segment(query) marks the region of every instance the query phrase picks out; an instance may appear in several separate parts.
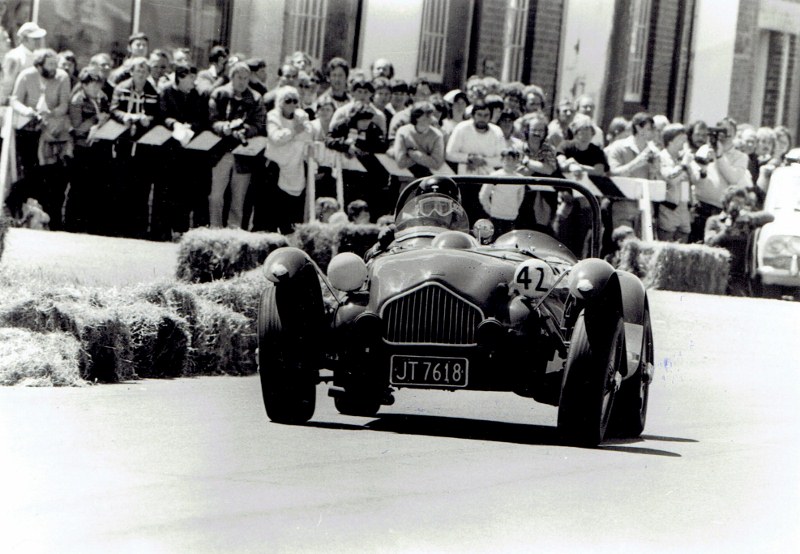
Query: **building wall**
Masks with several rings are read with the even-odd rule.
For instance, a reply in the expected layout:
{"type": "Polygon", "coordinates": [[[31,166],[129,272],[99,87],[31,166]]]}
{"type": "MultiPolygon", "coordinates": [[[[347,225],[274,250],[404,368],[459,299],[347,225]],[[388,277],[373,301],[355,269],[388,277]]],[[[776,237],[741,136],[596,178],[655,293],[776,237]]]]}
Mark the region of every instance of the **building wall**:
{"type": "MultiPolygon", "coordinates": [[[[494,60],[498,69],[502,67],[503,53],[503,39],[505,31],[504,27],[506,14],[506,0],[483,0],[478,3],[476,13],[479,23],[479,30],[477,41],[476,73],[480,74],[482,70],[481,66],[483,59],[490,58],[494,60]]],[[[455,2],[462,2],[465,0],[451,0],[455,2]]]]}
{"type": "Polygon", "coordinates": [[[679,0],[654,0],[652,9],[657,9],[657,13],[653,14],[655,18],[655,37],[650,37],[653,41],[653,53],[649,87],[647,91],[647,110],[654,114],[668,114],[672,111],[669,104],[670,88],[673,84],[673,58],[681,53],[675,51],[675,42],[680,14],[678,10],[679,0]]]}
{"type": "Polygon", "coordinates": [[[366,0],[363,15],[361,47],[358,57],[358,66],[368,68],[373,61],[379,58],[386,58],[393,62],[396,77],[409,81],[416,76],[421,29],[423,0],[366,0]]]}
{"type": "Polygon", "coordinates": [[[559,95],[563,95],[558,86],[559,62],[562,50],[562,32],[564,20],[564,0],[531,0],[531,7],[532,15],[535,19],[535,27],[533,51],[528,55],[532,56],[531,71],[527,81],[543,88],[547,96],[551,101],[551,105],[557,103],[559,95]]]}
{"type": "Polygon", "coordinates": [[[728,108],[728,113],[739,122],[751,122],[756,118],[753,109],[754,92],[752,84],[760,81],[753,78],[757,71],[757,63],[759,43],[758,15],[759,9],[759,0],[740,0],[734,46],[733,65],[730,85],[730,100],[728,108]],[[750,83],[752,86],[742,86],[743,83],[750,83]]]}
{"type": "Polygon", "coordinates": [[[273,87],[277,81],[277,71],[283,59],[282,49],[286,0],[235,0],[231,30],[230,52],[243,52],[251,57],[261,57],[266,59],[269,77],[268,86],[273,87]]]}

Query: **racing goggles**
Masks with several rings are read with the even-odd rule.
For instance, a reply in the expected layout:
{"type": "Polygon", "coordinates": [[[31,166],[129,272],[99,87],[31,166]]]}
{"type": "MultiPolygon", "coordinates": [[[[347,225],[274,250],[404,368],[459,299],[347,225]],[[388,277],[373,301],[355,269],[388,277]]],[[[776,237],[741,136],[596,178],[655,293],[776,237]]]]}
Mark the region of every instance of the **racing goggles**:
{"type": "Polygon", "coordinates": [[[417,206],[417,211],[420,216],[430,217],[436,214],[442,217],[449,216],[454,210],[452,199],[437,197],[435,198],[424,198],[419,200],[417,206]]]}

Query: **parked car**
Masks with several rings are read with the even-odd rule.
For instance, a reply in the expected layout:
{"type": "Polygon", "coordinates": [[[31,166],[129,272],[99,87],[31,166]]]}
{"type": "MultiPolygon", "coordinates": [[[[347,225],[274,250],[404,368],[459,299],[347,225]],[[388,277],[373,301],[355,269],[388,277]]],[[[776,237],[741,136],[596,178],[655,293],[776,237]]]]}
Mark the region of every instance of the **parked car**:
{"type": "Polygon", "coordinates": [[[774,216],[775,220],[756,230],[754,237],[750,272],[755,292],[761,296],[778,297],[790,295],[800,299],[800,267],[798,261],[800,257],[800,164],[795,164],[778,168],[772,174],[764,203],[764,210],[774,216]]]}
{"type": "Polygon", "coordinates": [[[268,278],[275,284],[264,289],[259,311],[259,368],[266,415],[275,423],[302,424],[314,416],[316,384],[332,380],[329,392],[341,414],[373,417],[382,405],[392,404],[394,391],[405,388],[456,390],[505,391],[558,407],[558,430],[566,443],[594,446],[607,436],[638,437],[644,430],[654,355],[647,291],[638,278],[599,259],[600,230],[598,202],[582,184],[566,180],[507,177],[431,177],[411,183],[398,198],[394,224],[364,258],[346,252],[332,258],[326,276],[305,252],[292,247],[274,251],[264,263],[268,278]],[[478,220],[472,233],[460,199],[459,188],[487,183],[521,186],[549,186],[583,194],[591,205],[591,257],[581,260],[548,234],[529,230],[513,230],[491,241],[494,230],[490,220],[478,220]],[[328,308],[323,300],[323,286],[333,299],[328,308]],[[323,368],[333,374],[320,376],[323,368]]]}

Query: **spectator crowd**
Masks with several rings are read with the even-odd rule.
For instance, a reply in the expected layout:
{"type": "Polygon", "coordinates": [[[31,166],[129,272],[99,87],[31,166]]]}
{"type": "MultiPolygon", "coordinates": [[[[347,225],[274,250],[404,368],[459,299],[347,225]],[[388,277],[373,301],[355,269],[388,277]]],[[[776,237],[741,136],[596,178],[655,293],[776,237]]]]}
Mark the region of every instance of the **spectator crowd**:
{"type": "MultiPolygon", "coordinates": [[[[612,176],[666,181],[666,196],[653,215],[656,237],[666,241],[719,243],[709,219],[724,216],[732,193],[755,211],[763,201],[773,169],[785,164],[793,140],[787,127],[756,127],[727,117],[718,122],[671,123],[664,115],[639,112],[630,119],[615,117],[604,131],[594,119],[595,101],[589,95],[558,100],[551,119],[547,98],[539,86],[476,75],[468,78],[462,89],[439,91],[427,79],[397,80],[391,60],[379,59],[362,71],[337,56],[318,68],[306,53],[295,52],[278,68],[268,68],[264,60],[213,46],[206,67],[199,70],[190,63],[188,49],[151,49],[146,33],[130,35],[126,60],[115,69],[108,54],[99,52],[81,69],[72,53],[45,49],[46,31],[30,21],[18,28],[16,46],[3,54],[0,104],[7,106],[5,127],[15,134],[16,178],[6,186],[6,210],[21,223],[37,205],[52,229],[171,241],[193,226],[230,227],[288,233],[306,218],[307,164],[313,159],[317,168],[314,181],[320,214],[349,213],[360,221],[374,221],[392,212],[401,188],[415,177],[453,173],[549,176],[596,180],[612,176]],[[343,206],[336,203],[337,177],[343,182],[343,206]],[[270,69],[277,72],[277,86],[268,90],[270,69]]],[[[551,233],[574,250],[581,251],[586,231],[586,206],[568,193],[508,186],[461,190],[462,201],[471,221],[489,216],[499,233],[517,224],[551,233]]],[[[606,251],[613,250],[613,235],[641,232],[639,202],[611,193],[602,198],[606,251]]]]}

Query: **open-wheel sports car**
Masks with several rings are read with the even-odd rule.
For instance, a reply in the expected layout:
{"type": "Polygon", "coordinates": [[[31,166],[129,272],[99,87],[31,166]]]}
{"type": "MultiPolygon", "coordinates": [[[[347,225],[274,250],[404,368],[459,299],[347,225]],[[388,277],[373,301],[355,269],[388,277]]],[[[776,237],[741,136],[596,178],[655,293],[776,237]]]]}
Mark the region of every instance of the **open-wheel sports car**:
{"type": "Polygon", "coordinates": [[[364,257],[344,252],[331,259],[326,276],[303,250],[282,247],[269,255],[264,266],[273,285],[264,290],[259,310],[259,369],[266,414],[274,422],[300,425],[314,416],[316,385],[326,381],[339,413],[358,416],[375,416],[382,405],[392,405],[394,391],[405,388],[493,391],[507,391],[558,407],[558,432],[567,444],[595,446],[608,437],[638,437],[644,429],[653,370],[653,340],[647,294],[639,279],[599,259],[600,222],[598,200],[581,184],[565,180],[522,177],[466,176],[458,177],[431,177],[413,182],[398,197],[394,223],[364,257]],[[479,186],[484,183],[564,189],[584,195],[592,212],[590,257],[581,260],[551,236],[533,230],[513,230],[491,240],[494,230],[490,220],[479,220],[472,230],[460,201],[459,187],[479,186]]]}

